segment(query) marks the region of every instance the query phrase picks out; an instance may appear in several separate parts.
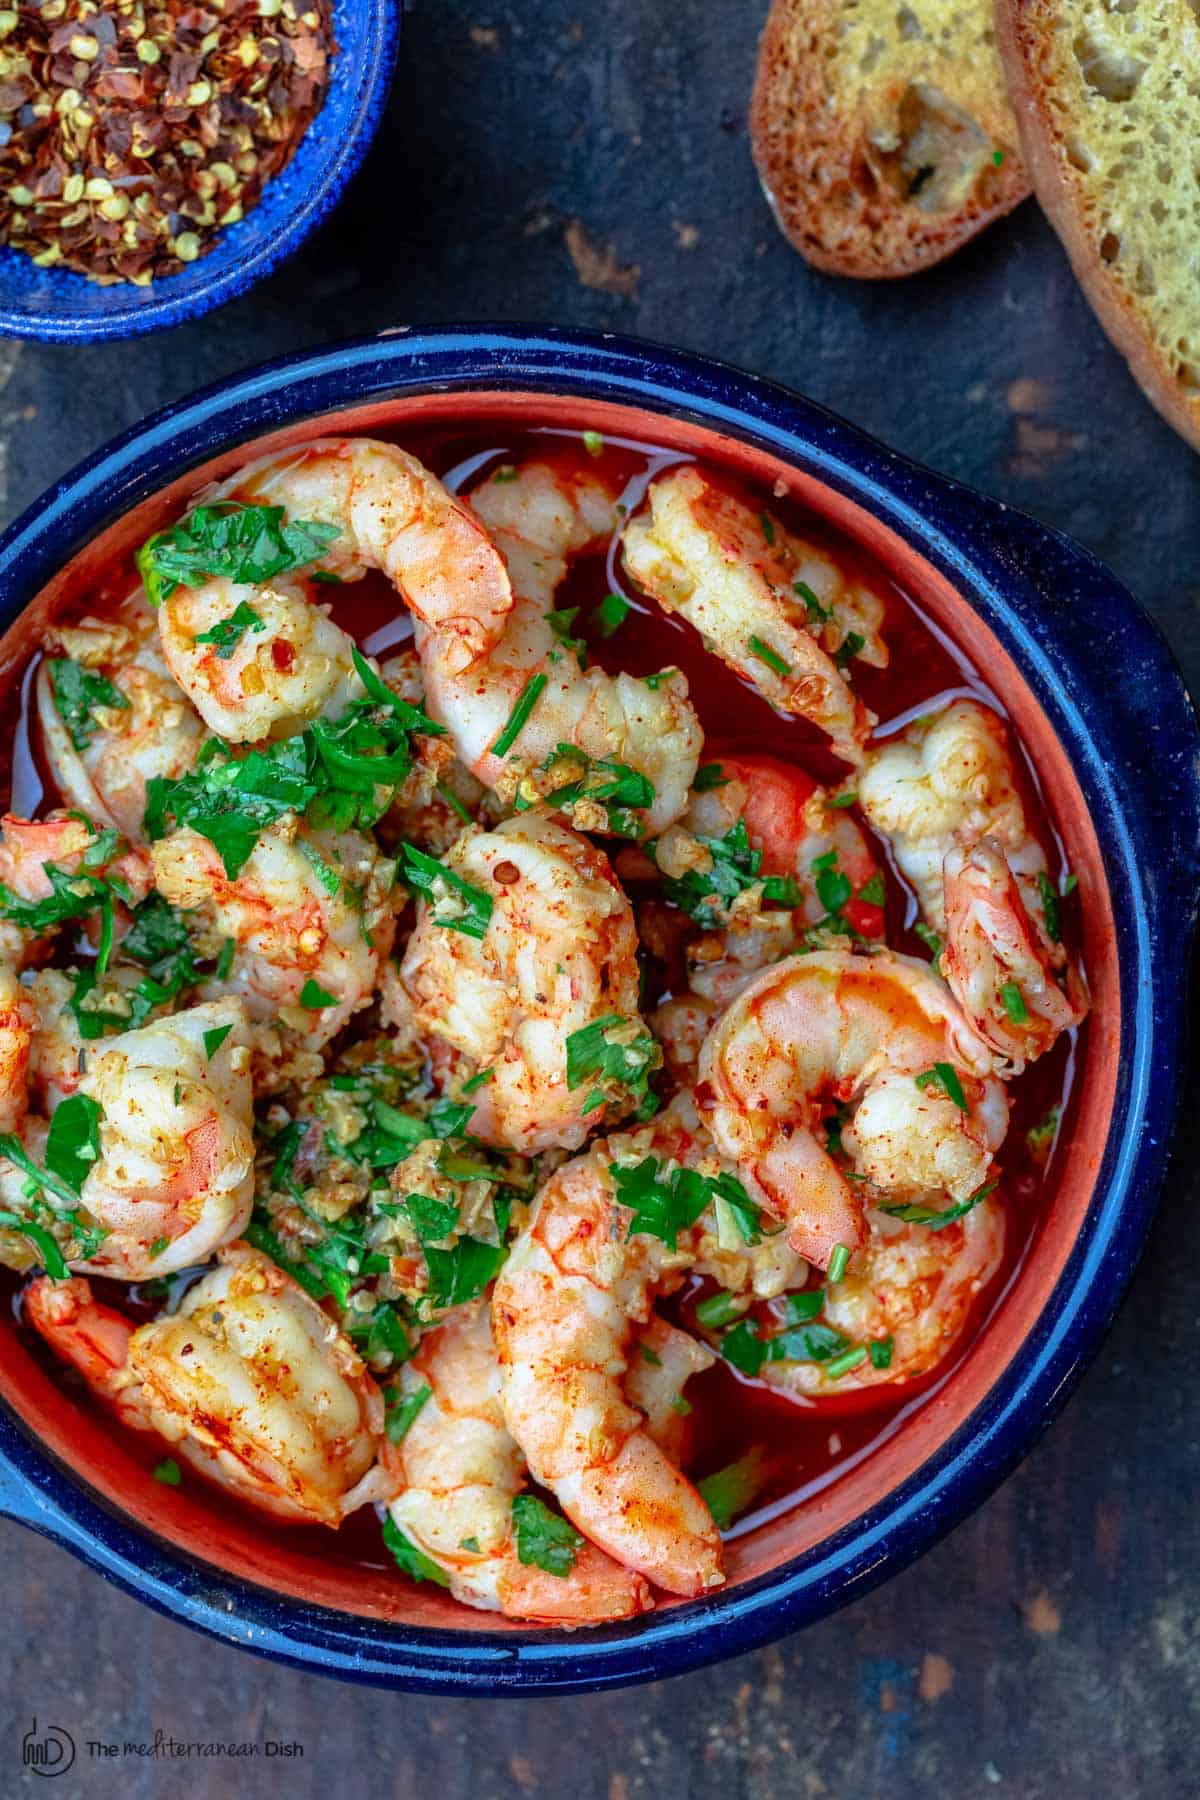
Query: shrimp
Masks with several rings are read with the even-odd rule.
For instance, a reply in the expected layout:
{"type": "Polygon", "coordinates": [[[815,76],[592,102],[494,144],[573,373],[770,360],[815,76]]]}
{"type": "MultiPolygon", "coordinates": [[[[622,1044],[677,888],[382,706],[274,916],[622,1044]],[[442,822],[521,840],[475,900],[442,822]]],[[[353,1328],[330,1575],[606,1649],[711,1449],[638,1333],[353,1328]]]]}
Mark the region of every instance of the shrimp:
{"type": "Polygon", "coordinates": [[[1060,1033],[1080,1024],[1088,1009],[1082,978],[1068,960],[1063,949],[1028,910],[1008,862],[993,843],[983,839],[968,850],[953,849],[944,863],[947,937],[941,964],[947,981],[980,1036],[1015,1072],[1050,1048],[1060,1033]]]}
{"type": "Polygon", "coordinates": [[[189,1290],[178,1308],[134,1329],[122,1316],[96,1300],[87,1281],[36,1281],[24,1292],[24,1314],[58,1353],[74,1364],[97,1391],[115,1405],[125,1423],[156,1433],[200,1472],[258,1508],[288,1522],[336,1525],[357,1506],[386,1497],[395,1482],[389,1471],[382,1396],[358,1355],[327,1314],[270,1259],[241,1242],[222,1250],[218,1265],[189,1290]]]}
{"type": "Polygon", "coordinates": [[[232,998],[201,1004],[112,1038],[92,1057],[76,1091],[97,1103],[99,1151],[80,1188],[81,1202],[108,1232],[98,1250],[78,1267],[120,1279],[139,1280],[166,1274],[204,1260],[243,1230],[253,1203],[254,1169],[247,1020],[241,1000],[232,998]]]}
{"type": "MultiPolygon", "coordinates": [[[[826,1284],[823,1308],[811,1321],[841,1333],[847,1347],[838,1360],[857,1347],[866,1352],[858,1362],[829,1378],[828,1363],[806,1357],[767,1359],[761,1371],[762,1380],[789,1393],[833,1401],[852,1390],[894,1387],[930,1373],[945,1361],[959,1341],[978,1300],[1002,1264],[1006,1231],[1006,1211],[996,1194],[986,1194],[965,1215],[940,1226],[909,1223],[873,1208],[867,1213],[868,1237],[838,1282],[826,1284]]],[[[801,1330],[799,1349],[807,1348],[801,1330]]]]}
{"type": "Polygon", "coordinates": [[[615,1559],[672,1593],[698,1596],[724,1580],[720,1536],[699,1493],[656,1444],[623,1383],[639,1327],[649,1321],[655,1297],[692,1258],[699,1228],[688,1227],[676,1249],[642,1232],[630,1235],[635,1215],[620,1201],[617,1171],[641,1167],[646,1143],[690,1154],[685,1132],[672,1132],[665,1117],[652,1134],[604,1143],[561,1167],[545,1185],[492,1290],[492,1323],[502,1370],[502,1399],[506,1422],[538,1482],[552,1490],[576,1528],[615,1559]]]}
{"type": "Polygon", "coordinates": [[[204,984],[205,997],[231,992],[244,998],[251,1019],[272,1022],[278,1018],[313,1049],[331,1040],[355,1011],[371,1003],[381,963],[390,951],[395,923],[390,897],[395,864],[381,857],[373,841],[355,832],[336,833],[299,826],[285,819],[265,829],[235,879],[228,878],[219,852],[188,826],[155,843],[152,851],[156,885],[168,902],[194,911],[220,935],[234,942],[228,977],[204,984]]]}
{"type": "Polygon", "coordinates": [[[713,1352],[691,1335],[655,1315],[641,1331],[624,1382],[626,1399],[645,1416],[645,1432],[673,1463],[678,1464],[690,1408],[682,1393],[690,1378],[703,1373],[717,1361],[713,1352]]]}
{"type": "Polygon", "coordinates": [[[975,700],[958,700],[931,718],[918,720],[871,757],[859,783],[859,799],[871,823],[890,838],[898,866],[913,885],[928,925],[947,939],[941,967],[978,1034],[1017,1072],[1025,1060],[1043,1053],[1061,1031],[1079,1023],[1088,1009],[1084,984],[1057,938],[1057,895],[1049,880],[1044,850],[1029,828],[1003,721],[975,700]]]}
{"type": "MultiPolygon", "coordinates": [[[[477,778],[507,800],[519,791],[528,800],[579,777],[578,767],[537,780],[568,745],[588,769],[590,760],[616,761],[646,778],[654,793],[645,811],[646,829],[657,833],[684,810],[703,739],[682,673],[669,671],[649,685],[642,679],[581,666],[581,655],[557,639],[550,616],[570,558],[601,545],[617,529],[616,493],[597,475],[534,461],[486,482],[471,494],[471,507],[490,533],[509,570],[516,599],[498,643],[464,664],[441,630],[419,626],[417,636],[430,712],[450,729],[460,759],[477,778]],[[507,752],[495,751],[517,711],[532,696],[533,703],[507,752]]],[[[575,817],[580,829],[608,830],[604,807],[594,804],[589,817],[575,817]]]]}
{"type": "Polygon", "coordinates": [[[879,668],[887,665],[887,651],[880,635],[884,607],[878,597],[849,583],[832,560],[718,486],[692,466],[660,475],[648,489],[649,512],[630,521],[623,538],[624,565],[635,582],[669,612],[678,612],[699,631],[709,647],[779,710],[805,717],[829,735],[839,756],[858,766],[875,717],[855,695],[841,664],[848,653],[879,668]]]}
{"type": "Polygon", "coordinates": [[[56,892],[51,871],[70,878],[116,878],[122,882],[135,903],[145,898],[153,882],[149,858],[142,849],[113,843],[111,850],[89,822],[75,814],[56,811],[39,820],[23,820],[7,813],[0,821],[0,883],[16,901],[32,904],[49,898],[56,892]]]}
{"type": "Polygon", "coordinates": [[[1008,1125],[1006,1092],[992,1074],[993,1061],[943,984],[924,963],[886,951],[870,958],[834,950],[793,957],[760,973],[719,1020],[701,1052],[696,1099],[720,1150],[734,1161],[750,1194],[787,1223],[791,1243],[807,1259],[825,1269],[838,1245],[852,1251],[866,1242],[865,1208],[873,1191],[903,1198],[944,1190],[960,1204],[982,1185],[1008,1125]],[[819,1132],[823,1116],[843,1104],[853,1109],[840,1134],[853,1174],[870,1184],[866,1193],[848,1181],[819,1132]]]}
{"type": "Polygon", "coordinates": [[[466,830],[444,861],[445,876],[435,878],[431,901],[423,901],[400,968],[418,1031],[435,1036],[462,1054],[486,1081],[479,1087],[470,1132],[487,1142],[528,1153],[553,1147],[577,1149],[594,1127],[631,1109],[646,1092],[646,1076],[659,1059],[657,1047],[638,1014],[637,940],[631,908],[603,854],[586,840],[548,817],[531,812],[504,821],[493,831],[466,830]],[[457,928],[465,890],[487,904],[488,918],[469,931],[457,928]]]}
{"type": "MultiPolygon", "coordinates": [[[[336,527],[337,537],[318,552],[322,570],[348,582],[377,567],[392,581],[410,609],[436,632],[448,665],[461,668],[495,647],[513,601],[505,565],[476,518],[416,459],[392,444],[354,438],[318,440],[251,465],[217,491],[220,498],[283,507],[291,520],[336,527]]],[[[176,679],[214,732],[234,743],[290,736],[318,716],[334,717],[364,692],[355,668],[353,640],[311,598],[310,582],[301,574],[281,574],[258,586],[214,576],[195,588],[179,586],[158,609],[163,652],[176,679]],[[240,606],[255,615],[232,646],[201,639],[233,617],[240,606]]]]}
{"type": "Polygon", "coordinates": [[[1004,856],[1024,889],[1037,893],[1037,876],[1047,868],[1044,852],[1027,825],[1003,720],[976,700],[961,698],[935,714],[922,716],[870,754],[857,783],[859,802],[870,824],[889,840],[898,867],[915,890],[925,919],[934,932],[944,936],[946,919],[943,866],[948,851],[988,836],[1004,856]]]}
{"type": "Polygon", "coordinates": [[[72,626],[51,626],[47,648],[65,652],[66,664],[52,656],[39,666],[36,685],[37,707],[45,753],[54,781],[66,801],[102,826],[116,828],[133,843],[141,842],[147,783],[153,776],[176,780],[191,769],[204,737],[203,722],[171,675],[160,653],[154,614],[144,602],[123,607],[118,623],[85,619],[72,626]],[[64,667],[74,666],[104,678],[112,692],[109,701],[94,703],[81,723],[76,716],[69,725],[60,704],[64,667]]]}
{"type": "Polygon", "coordinates": [[[423,1337],[415,1357],[402,1369],[401,1386],[408,1403],[421,1406],[396,1450],[403,1486],[388,1508],[392,1522],[445,1572],[453,1598],[468,1605],[543,1624],[580,1625],[633,1617],[649,1609],[651,1602],[647,1582],[585,1541],[578,1546],[569,1569],[559,1575],[521,1559],[513,1505],[525,1484],[525,1460],[505,1428],[500,1399],[500,1370],[485,1308],[461,1310],[423,1337]]]}
{"type": "Polygon", "coordinates": [[[699,923],[713,927],[686,947],[690,989],[703,997],[726,1005],[758,970],[801,947],[823,946],[840,938],[873,939],[883,936],[885,892],[878,864],[861,827],[814,780],[797,767],[766,757],[721,755],[713,765],[716,783],[693,795],[684,818],[663,835],[653,852],[660,871],[668,877],[667,892],[699,923]]]}
{"type": "Polygon", "coordinates": [[[37,1010],[27,991],[19,983],[15,970],[0,963],[0,1131],[7,1133],[19,1132],[29,1108],[29,1070],[35,1035],[39,1022],[37,1010]]]}

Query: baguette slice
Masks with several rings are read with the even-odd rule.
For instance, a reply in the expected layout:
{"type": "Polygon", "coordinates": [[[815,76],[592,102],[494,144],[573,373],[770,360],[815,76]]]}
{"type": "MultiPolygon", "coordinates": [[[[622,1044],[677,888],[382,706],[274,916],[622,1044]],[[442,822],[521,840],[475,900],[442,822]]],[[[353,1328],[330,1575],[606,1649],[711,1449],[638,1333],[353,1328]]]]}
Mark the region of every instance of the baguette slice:
{"type": "Polygon", "coordinates": [[[760,178],[781,229],[811,263],[830,272],[873,279],[904,276],[938,262],[1029,193],[995,42],[991,0],[774,0],[760,45],[750,120],[753,151],[760,178]]]}
{"type": "Polygon", "coordinates": [[[1200,13],[1194,0],[997,0],[998,36],[1037,198],[1063,241],[1076,275],[1100,321],[1154,407],[1195,447],[1200,449],[1200,13]]]}

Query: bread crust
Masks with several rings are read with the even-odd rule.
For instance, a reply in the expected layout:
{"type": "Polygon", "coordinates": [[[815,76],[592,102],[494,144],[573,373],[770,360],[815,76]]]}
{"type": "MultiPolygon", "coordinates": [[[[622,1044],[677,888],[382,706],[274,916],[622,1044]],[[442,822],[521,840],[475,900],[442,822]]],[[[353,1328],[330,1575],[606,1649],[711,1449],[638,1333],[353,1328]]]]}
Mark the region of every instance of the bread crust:
{"type": "Polygon", "coordinates": [[[1046,53],[1046,33],[1054,8],[1034,0],[996,0],[997,39],[1021,138],[1024,156],[1038,201],[1063,244],[1074,273],[1107,336],[1125,358],[1138,385],[1155,409],[1192,447],[1200,450],[1200,395],[1190,399],[1161,358],[1139,314],[1132,294],[1103,260],[1099,246],[1082,220],[1082,182],[1064,154],[1047,105],[1042,60],[1046,53]]]}
{"type": "MultiPolygon", "coordinates": [[[[935,265],[1021,201],[1030,192],[1012,119],[1000,88],[979,125],[988,138],[987,165],[947,210],[930,210],[878,175],[881,158],[867,135],[870,122],[862,113],[830,106],[828,43],[844,0],[774,0],[760,43],[750,114],[751,146],[762,186],[781,229],[808,262],[827,272],[865,279],[894,279],[935,265]],[[1001,164],[993,166],[991,144],[1000,145],[1001,164]]],[[[870,83],[873,97],[894,113],[914,86],[904,75],[884,75],[870,83]]],[[[944,78],[938,95],[956,107],[960,99],[944,78]]]]}

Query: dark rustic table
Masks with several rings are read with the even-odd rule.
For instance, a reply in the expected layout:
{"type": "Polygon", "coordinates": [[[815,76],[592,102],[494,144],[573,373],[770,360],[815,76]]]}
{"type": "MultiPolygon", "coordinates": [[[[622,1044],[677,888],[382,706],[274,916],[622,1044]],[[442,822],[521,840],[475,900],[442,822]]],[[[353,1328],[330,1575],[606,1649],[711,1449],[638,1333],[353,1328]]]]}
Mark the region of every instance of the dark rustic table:
{"type": "MultiPolygon", "coordinates": [[[[1031,202],[939,271],[898,286],[850,285],[811,273],[776,233],[753,176],[744,121],[761,7],[693,0],[419,0],[409,14],[389,117],[351,195],[301,256],[238,305],[169,335],[89,350],[0,343],[0,513],[7,520],[80,457],[160,404],[259,359],[329,339],[409,322],[522,318],[602,327],[673,341],[778,378],[848,416],[895,447],[1070,531],[1112,565],[1164,626],[1194,686],[1200,683],[1200,463],[1149,410],[1077,292],[1057,243],[1031,202]]],[[[20,1739],[34,1714],[85,1738],[296,1739],[304,1758],[242,1765],[80,1760],[58,1789],[126,1797],[193,1795],[424,1795],[480,1800],[542,1792],[585,1800],[891,1795],[1170,1796],[1195,1793],[1200,1674],[1195,1508],[1200,1456],[1194,1408],[1200,1244],[1199,1115],[1194,1087],[1157,1226],[1135,1287],[1101,1356],[1049,1436],[996,1497],[923,1562],[837,1618],[764,1652],[676,1682],[582,1701],[453,1702],[344,1688],[221,1648],[155,1616],[14,1525],[1,1528],[9,1597],[0,1663],[2,1791],[39,1789],[40,1777],[21,1769],[20,1739]]]]}

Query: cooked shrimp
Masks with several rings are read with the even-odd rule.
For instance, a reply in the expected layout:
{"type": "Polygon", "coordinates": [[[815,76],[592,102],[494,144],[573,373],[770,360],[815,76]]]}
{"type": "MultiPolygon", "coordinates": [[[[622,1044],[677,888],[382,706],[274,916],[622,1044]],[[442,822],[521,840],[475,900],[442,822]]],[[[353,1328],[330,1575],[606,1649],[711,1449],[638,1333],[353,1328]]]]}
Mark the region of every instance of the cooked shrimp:
{"type": "Polygon", "coordinates": [[[673,1463],[678,1464],[690,1408],[683,1391],[688,1381],[713,1366],[716,1358],[711,1350],[688,1333],[655,1315],[641,1331],[624,1382],[626,1398],[644,1415],[646,1432],[673,1463]]]}
{"type": "MultiPolygon", "coordinates": [[[[474,516],[418,461],[396,446],[367,439],[322,439],[251,465],[220,488],[213,498],[282,506],[292,520],[336,527],[337,535],[320,553],[321,569],[343,581],[356,580],[370,567],[383,570],[416,615],[436,630],[447,663],[460,667],[494,647],[513,599],[503,562],[474,516]]],[[[196,588],[180,587],[158,608],[163,650],[172,672],[211,728],[228,741],[290,736],[317,716],[335,716],[364,693],[353,663],[353,641],[313,599],[309,579],[299,572],[279,575],[257,587],[214,576],[196,588]],[[233,644],[201,640],[245,607],[251,615],[233,644]]]]}
{"type": "Polygon", "coordinates": [[[186,827],[155,843],[152,853],[157,888],[170,903],[192,910],[235,946],[228,976],[205,984],[205,996],[231,992],[243,997],[252,1020],[280,1020],[313,1048],[330,1041],[355,1011],[371,1003],[381,963],[390,951],[395,921],[389,897],[395,864],[381,857],[374,841],[354,832],[332,833],[281,821],[263,831],[237,878],[229,878],[216,848],[192,829],[186,827]]]}
{"type": "Polygon", "coordinates": [[[713,766],[721,771],[715,783],[692,795],[685,817],[664,834],[655,847],[656,864],[665,876],[682,875],[682,885],[668,884],[668,894],[684,905],[698,923],[712,927],[686,946],[689,986],[699,996],[726,1005],[757,971],[799,948],[835,946],[838,940],[882,937],[884,888],[880,868],[861,828],[844,808],[831,805],[828,793],[799,768],[768,757],[718,755],[713,766]],[[772,896],[766,880],[779,890],[782,877],[791,892],[772,896]]]}
{"type": "Polygon", "coordinates": [[[890,838],[899,867],[913,885],[928,924],[947,939],[941,967],[977,1032],[1016,1070],[1028,1059],[1043,1053],[1062,1030],[1079,1023],[1088,1006],[1082,980],[1048,926],[1048,908],[1057,908],[1044,851],[1029,827],[1018,786],[1006,728],[998,716],[974,700],[958,700],[930,718],[919,719],[872,756],[859,782],[859,799],[871,823],[890,838]]]}
{"type": "Polygon", "coordinates": [[[157,1433],[193,1466],[249,1503],[285,1520],[336,1526],[355,1507],[386,1496],[394,1480],[376,1460],[387,1455],[381,1394],[354,1349],[325,1312],[267,1257],[239,1242],[222,1251],[219,1265],[188,1291],[178,1309],[134,1330],[120,1315],[96,1301],[87,1282],[34,1282],[24,1295],[25,1314],[58,1353],[73,1363],[96,1390],[115,1403],[125,1422],[157,1433]]]}
{"type": "Polygon", "coordinates": [[[723,660],[780,710],[808,718],[829,735],[838,754],[857,765],[875,718],[856,696],[835,652],[885,667],[888,654],[879,634],[884,610],[878,597],[849,583],[833,561],[709,480],[695,467],[685,467],[659,476],[648,489],[649,512],[630,521],[623,539],[624,563],[632,578],[666,610],[681,613],[723,660]]]}
{"type": "Polygon", "coordinates": [[[983,839],[968,850],[953,849],[945,858],[946,940],[941,967],[950,986],[978,1033],[1015,1071],[1050,1048],[1061,1032],[1079,1024],[1087,1013],[1087,999],[1080,976],[1042,924],[1029,912],[1008,862],[993,843],[983,839]]]}
{"type": "Polygon", "coordinates": [[[422,1338],[417,1354],[402,1370],[401,1387],[410,1404],[427,1395],[395,1453],[403,1486],[388,1508],[393,1523],[446,1573],[453,1598],[472,1606],[546,1624],[580,1625],[633,1617],[651,1605],[647,1582],[585,1541],[577,1548],[570,1570],[560,1575],[520,1560],[512,1504],[525,1485],[525,1460],[506,1430],[500,1400],[500,1370],[485,1308],[461,1310],[422,1338]]]}
{"type": "Polygon", "coordinates": [[[721,1151],[733,1159],[750,1194],[787,1223],[792,1244],[810,1261],[827,1268],[837,1245],[851,1251],[864,1244],[866,1195],[848,1180],[827,1149],[820,1121],[835,1104],[854,1108],[841,1134],[852,1172],[876,1190],[899,1198],[943,1191],[960,1203],[981,1187],[1007,1125],[1007,1098],[992,1074],[992,1058],[963,1017],[953,997],[925,964],[886,951],[870,958],[837,951],[797,956],[766,970],[747,987],[714,1027],[702,1051],[696,1099],[721,1151]]]}
{"type": "Polygon", "coordinates": [[[470,1131],[485,1141],[527,1153],[553,1147],[576,1149],[596,1126],[630,1111],[645,1091],[645,1076],[658,1060],[657,1047],[638,1014],[637,944],[632,912],[605,856],[587,840],[549,818],[531,812],[506,820],[493,831],[466,830],[444,861],[447,878],[435,881],[433,903],[423,901],[400,969],[419,1031],[439,1038],[469,1059],[474,1073],[491,1072],[478,1091],[470,1131]],[[462,883],[487,900],[491,914],[481,938],[454,928],[462,907],[462,883]],[[594,1027],[595,1053],[572,1083],[568,1076],[583,1032],[594,1027]]]}
{"type": "MultiPolygon", "coordinates": [[[[594,474],[538,462],[521,465],[508,479],[489,479],[471,495],[472,508],[489,531],[510,572],[516,600],[499,641],[464,664],[439,629],[417,629],[429,710],[450,729],[461,761],[481,781],[507,799],[529,786],[528,798],[538,798],[537,772],[566,744],[589,759],[617,761],[647,778],[654,794],[645,814],[647,830],[658,832],[683,811],[703,740],[682,674],[673,671],[651,684],[624,673],[612,677],[599,668],[581,668],[579,657],[556,638],[549,617],[570,558],[601,544],[617,528],[616,492],[594,474]],[[535,700],[508,752],[494,751],[519,703],[532,694],[535,700]]],[[[581,828],[606,830],[606,813],[596,805],[593,817],[575,819],[581,828]]],[[[570,773],[550,779],[550,787],[570,781],[570,773]]]]}
{"type": "Polygon", "coordinates": [[[141,1431],[152,1430],[138,1389],[128,1384],[128,1353],[133,1327],[125,1316],[95,1299],[90,1283],[81,1276],[59,1281],[40,1275],[21,1292],[21,1319],[33,1326],[58,1355],[80,1373],[92,1391],[110,1404],[125,1427],[141,1431]]]}
{"type": "Polygon", "coordinates": [[[827,1363],[806,1358],[767,1360],[760,1374],[767,1384],[822,1400],[836,1400],[850,1390],[894,1386],[930,1373],[952,1353],[978,1300],[1002,1264],[1006,1231],[1006,1213],[1000,1197],[988,1194],[965,1215],[939,1227],[903,1221],[872,1208],[868,1213],[868,1237],[839,1282],[826,1284],[824,1305],[812,1322],[825,1324],[844,1335],[848,1350],[857,1347],[866,1352],[856,1364],[829,1378],[827,1363]]]}
{"type": "Polygon", "coordinates": [[[701,1497],[654,1441],[623,1383],[637,1336],[672,1268],[686,1267],[695,1249],[687,1232],[674,1252],[660,1238],[629,1232],[634,1216],[619,1200],[610,1165],[637,1167],[647,1140],[660,1141],[665,1127],[657,1133],[602,1144],[560,1168],[543,1187],[492,1293],[492,1322],[503,1373],[502,1397],[506,1422],[539,1482],[553,1491],[573,1524],[611,1556],[671,1592],[697,1596],[722,1583],[723,1573],[720,1536],[701,1497]]]}
{"type": "Polygon", "coordinates": [[[77,1089],[99,1105],[99,1154],[81,1186],[81,1202],[109,1232],[96,1254],[78,1266],[120,1279],[137,1280],[168,1273],[202,1261],[241,1232],[253,1202],[254,1170],[247,1021],[241,1000],[230,998],[199,1005],[112,1038],[93,1054],[77,1089]]]}
{"type": "Polygon", "coordinates": [[[55,892],[48,868],[71,877],[114,877],[123,882],[135,903],[145,898],[154,880],[146,852],[126,845],[114,845],[114,853],[95,860],[101,849],[98,831],[78,815],[56,811],[39,820],[23,820],[9,814],[0,819],[0,881],[18,901],[33,903],[48,898],[55,892]]]}
{"type": "Polygon", "coordinates": [[[1032,896],[1037,895],[1037,876],[1047,868],[1044,851],[1030,831],[1017,785],[1006,728],[1000,717],[976,700],[960,699],[932,715],[924,715],[871,753],[857,783],[859,801],[870,824],[889,840],[899,868],[915,889],[926,922],[941,936],[945,930],[943,862],[951,848],[968,845],[985,836],[991,839],[1008,861],[1024,892],[1032,883],[1032,896]]]}
{"type": "Polygon", "coordinates": [[[53,656],[38,669],[36,695],[44,749],[55,782],[66,801],[99,824],[119,829],[132,843],[141,841],[147,782],[154,776],[177,780],[191,768],[204,736],[204,723],[168,671],[159,648],[154,613],[144,604],[124,606],[118,624],[86,619],[71,627],[50,627],[48,646],[88,671],[101,674],[110,684],[117,702],[93,706],[82,734],[86,740],[81,748],[61,712],[58,699],[59,661],[53,656]]]}
{"type": "Polygon", "coordinates": [[[7,1133],[19,1132],[29,1107],[29,1066],[38,1019],[37,1009],[26,990],[21,986],[13,969],[0,963],[0,1131],[7,1133]]]}

